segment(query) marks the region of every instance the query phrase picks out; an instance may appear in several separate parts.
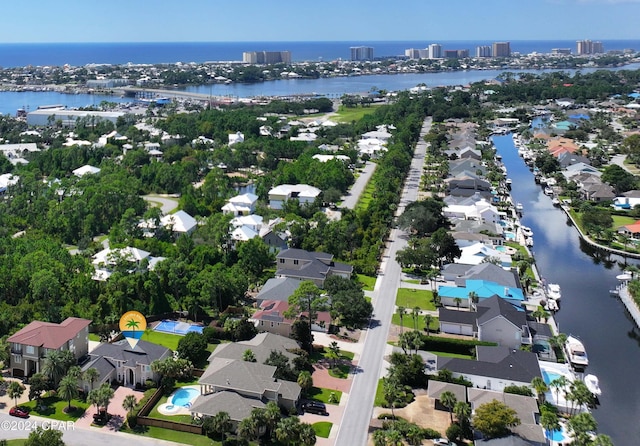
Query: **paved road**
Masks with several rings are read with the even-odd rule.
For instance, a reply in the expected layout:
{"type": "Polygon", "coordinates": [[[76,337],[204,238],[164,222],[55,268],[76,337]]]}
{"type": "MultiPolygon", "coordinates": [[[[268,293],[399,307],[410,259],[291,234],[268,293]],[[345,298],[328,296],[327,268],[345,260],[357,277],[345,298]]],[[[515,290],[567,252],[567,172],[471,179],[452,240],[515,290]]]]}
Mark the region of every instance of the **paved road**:
{"type": "MultiPolygon", "coordinates": [[[[401,267],[395,260],[396,252],[407,245],[407,235],[399,229],[392,229],[390,236],[388,248],[385,253],[381,267],[382,273],[377,280],[373,298],[374,308],[374,316],[367,332],[362,354],[359,364],[359,373],[355,376],[345,412],[347,416],[343,418],[336,440],[336,446],[359,446],[367,444],[368,427],[372,416],[374,399],[378,380],[381,374],[385,349],[392,317],[395,307],[395,296],[401,280],[401,267]]],[[[416,146],[410,170],[406,180],[397,214],[401,214],[407,204],[417,199],[427,145],[422,138],[431,128],[431,118],[427,118],[423,124],[420,139],[416,146]]]]}
{"type": "Polygon", "coordinates": [[[146,195],[141,198],[153,205],[160,207],[163,214],[168,214],[178,206],[179,202],[179,198],[169,196],[165,197],[160,196],[156,195],[146,195]]]}
{"type": "Polygon", "coordinates": [[[107,431],[106,428],[101,429],[95,428],[86,429],[84,428],[73,428],[72,424],[68,425],[64,422],[43,418],[33,416],[26,420],[21,419],[9,416],[7,413],[0,413],[0,439],[12,439],[27,438],[30,432],[27,428],[38,426],[43,426],[44,422],[50,428],[58,429],[63,431],[63,439],[66,445],[71,446],[110,446],[120,443],[130,446],[174,446],[181,444],[177,443],[118,432],[107,431]]]}
{"type": "Polygon", "coordinates": [[[370,161],[367,161],[363,170],[354,183],[349,192],[344,198],[342,205],[342,207],[349,209],[354,209],[360,197],[377,166],[377,164],[370,161]]]}

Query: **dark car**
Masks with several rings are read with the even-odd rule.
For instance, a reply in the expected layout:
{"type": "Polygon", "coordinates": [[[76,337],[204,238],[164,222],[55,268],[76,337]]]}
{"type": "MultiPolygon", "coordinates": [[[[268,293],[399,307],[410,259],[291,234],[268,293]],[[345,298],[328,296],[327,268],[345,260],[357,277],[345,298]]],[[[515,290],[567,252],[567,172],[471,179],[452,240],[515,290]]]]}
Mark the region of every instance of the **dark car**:
{"type": "Polygon", "coordinates": [[[321,402],[311,401],[310,401],[303,404],[303,410],[306,412],[322,415],[328,415],[325,404],[321,402]]]}
{"type": "Polygon", "coordinates": [[[19,407],[12,407],[8,413],[12,416],[23,418],[28,418],[29,416],[29,412],[19,407]]]}

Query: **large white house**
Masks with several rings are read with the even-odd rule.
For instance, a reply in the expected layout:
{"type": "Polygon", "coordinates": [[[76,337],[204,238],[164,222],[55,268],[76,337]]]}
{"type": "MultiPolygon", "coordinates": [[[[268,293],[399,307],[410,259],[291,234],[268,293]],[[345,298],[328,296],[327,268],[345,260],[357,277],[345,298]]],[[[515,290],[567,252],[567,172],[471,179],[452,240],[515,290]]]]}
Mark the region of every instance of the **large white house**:
{"type": "Polygon", "coordinates": [[[273,209],[282,209],[285,202],[290,199],[297,199],[301,205],[308,203],[313,203],[317,197],[321,194],[321,190],[312,186],[304,184],[298,184],[294,185],[288,184],[283,184],[272,188],[269,192],[269,206],[273,209]]]}

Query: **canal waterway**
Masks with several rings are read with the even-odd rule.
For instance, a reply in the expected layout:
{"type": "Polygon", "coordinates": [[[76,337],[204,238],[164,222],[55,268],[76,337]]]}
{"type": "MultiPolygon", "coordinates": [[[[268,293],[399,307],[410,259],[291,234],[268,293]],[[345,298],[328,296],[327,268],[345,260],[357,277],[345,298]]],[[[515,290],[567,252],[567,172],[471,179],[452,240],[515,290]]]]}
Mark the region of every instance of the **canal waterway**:
{"type": "Polygon", "coordinates": [[[539,273],[549,283],[559,283],[562,291],[561,309],[555,316],[561,333],[577,335],[584,343],[591,363],[586,371],[599,377],[602,394],[599,407],[592,412],[599,425],[599,432],[610,435],[615,445],[626,445],[637,444],[640,437],[640,403],[640,388],[637,384],[637,378],[640,367],[640,333],[618,298],[610,296],[609,290],[614,289],[618,283],[616,276],[624,269],[625,259],[597,251],[585,244],[562,210],[553,206],[550,199],[535,182],[532,173],[518,154],[510,135],[493,137],[493,142],[505,165],[512,180],[512,195],[514,202],[522,202],[524,209],[521,223],[533,230],[534,245],[532,250],[539,273]]]}

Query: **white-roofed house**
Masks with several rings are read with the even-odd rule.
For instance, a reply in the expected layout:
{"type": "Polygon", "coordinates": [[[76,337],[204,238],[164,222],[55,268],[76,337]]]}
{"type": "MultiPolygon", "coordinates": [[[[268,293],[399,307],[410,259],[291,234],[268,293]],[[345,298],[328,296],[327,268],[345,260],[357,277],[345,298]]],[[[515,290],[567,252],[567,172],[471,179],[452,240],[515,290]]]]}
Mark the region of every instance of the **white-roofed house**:
{"type": "Polygon", "coordinates": [[[8,187],[14,185],[19,181],[19,177],[9,173],[0,175],[0,193],[5,193],[8,187]]]}
{"type": "Polygon", "coordinates": [[[285,202],[290,199],[297,199],[301,205],[308,203],[313,203],[317,197],[321,194],[321,190],[312,186],[304,184],[298,184],[294,185],[288,184],[282,184],[271,189],[268,194],[269,196],[269,207],[273,209],[282,209],[285,202]]]}
{"type": "Polygon", "coordinates": [[[312,156],[312,158],[317,160],[323,163],[336,159],[345,162],[349,162],[350,160],[349,156],[343,155],[333,155],[317,154],[312,156]]]}
{"type": "Polygon", "coordinates": [[[131,264],[130,272],[135,271],[140,265],[143,260],[150,259],[150,253],[141,249],[129,247],[113,249],[106,248],[94,255],[92,262],[96,270],[91,279],[102,281],[107,280],[111,275],[115,266],[121,261],[125,261],[131,264]]]}
{"type": "Polygon", "coordinates": [[[90,165],[85,165],[83,166],[78,168],[72,171],[73,174],[79,177],[81,177],[88,174],[96,174],[98,173],[102,170],[98,168],[90,165]]]}
{"type": "Polygon", "coordinates": [[[174,214],[167,214],[161,218],[161,222],[163,226],[171,230],[175,233],[184,234],[191,234],[197,227],[197,222],[194,218],[184,211],[180,210],[174,214]]]}
{"type": "Polygon", "coordinates": [[[247,215],[251,214],[255,211],[255,207],[258,200],[258,196],[254,194],[248,193],[244,193],[246,194],[238,195],[229,199],[226,204],[222,207],[222,211],[226,214],[231,214],[235,216],[247,215]]]}
{"type": "Polygon", "coordinates": [[[230,146],[239,143],[244,142],[244,134],[238,131],[238,132],[231,134],[228,135],[228,145],[230,146]]]}

